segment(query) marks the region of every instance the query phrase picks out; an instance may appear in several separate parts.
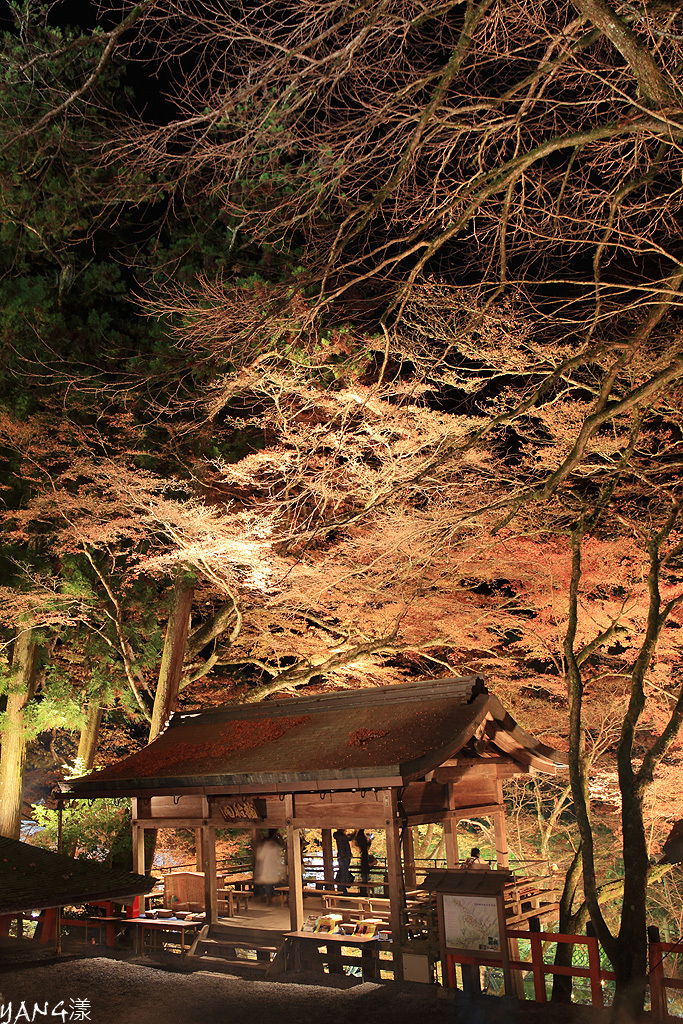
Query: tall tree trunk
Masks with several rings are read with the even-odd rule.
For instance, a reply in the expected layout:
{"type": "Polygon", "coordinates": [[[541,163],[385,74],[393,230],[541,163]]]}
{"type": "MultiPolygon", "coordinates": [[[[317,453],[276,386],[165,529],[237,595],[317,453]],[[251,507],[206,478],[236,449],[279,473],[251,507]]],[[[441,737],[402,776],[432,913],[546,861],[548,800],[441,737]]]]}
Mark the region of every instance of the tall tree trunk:
{"type": "Polygon", "coordinates": [[[36,680],[37,646],[33,638],[33,629],[25,628],[18,632],[14,645],[7,701],[5,725],[2,734],[2,743],[0,755],[0,835],[16,839],[20,837],[22,796],[26,743],[25,708],[35,692],[36,680]]]}
{"type": "MultiPolygon", "coordinates": [[[[582,861],[581,846],[579,846],[567,872],[559,905],[559,922],[558,929],[561,934],[578,934],[578,930],[583,928],[589,916],[585,901],[576,913],[572,911],[582,869],[582,861]]],[[[567,975],[553,975],[553,981],[551,1001],[556,1002],[570,1003],[572,992],[572,977],[567,975]]],[[[573,958],[573,944],[558,942],[554,962],[555,966],[571,967],[573,958]]]]}
{"type": "Polygon", "coordinates": [[[622,782],[622,816],[624,875],[624,888],[620,925],[615,951],[611,958],[616,978],[616,986],[612,1019],[629,1024],[640,1019],[646,994],[648,955],[646,907],[649,866],[642,808],[642,800],[636,786],[632,785],[626,790],[622,782]]]}
{"type": "Polygon", "coordinates": [[[193,596],[193,588],[178,577],[175,584],[172,605],[168,622],[153,710],[149,736],[149,742],[153,741],[162,731],[176,706],[186,647],[191,615],[193,596]]]}
{"type": "Polygon", "coordinates": [[[100,703],[98,698],[94,697],[88,703],[85,722],[80,733],[77,758],[80,769],[84,774],[92,769],[99,739],[99,732],[104,708],[100,703]]]}

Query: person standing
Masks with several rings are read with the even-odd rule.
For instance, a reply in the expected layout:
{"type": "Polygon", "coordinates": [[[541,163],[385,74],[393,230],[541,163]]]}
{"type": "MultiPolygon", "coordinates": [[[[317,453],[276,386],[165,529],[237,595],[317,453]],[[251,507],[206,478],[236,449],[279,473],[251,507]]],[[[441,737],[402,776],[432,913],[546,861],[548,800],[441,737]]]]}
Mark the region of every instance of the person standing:
{"type": "Polygon", "coordinates": [[[282,881],[284,873],[284,863],[282,846],[278,839],[276,830],[270,829],[268,835],[259,845],[256,851],[254,873],[254,880],[256,891],[265,896],[268,904],[272,903],[275,885],[282,881]]]}
{"type": "Polygon", "coordinates": [[[337,858],[338,868],[335,880],[338,892],[344,895],[347,895],[347,885],[353,881],[353,877],[350,872],[351,852],[351,848],[349,840],[344,829],[339,829],[334,832],[334,837],[337,849],[337,858]]]}
{"type": "MultiPolygon", "coordinates": [[[[366,835],[364,829],[360,829],[356,832],[355,841],[359,851],[360,869],[360,878],[364,886],[368,887],[370,868],[370,857],[369,850],[372,839],[366,835]]],[[[365,893],[367,896],[367,887],[365,893]]]]}

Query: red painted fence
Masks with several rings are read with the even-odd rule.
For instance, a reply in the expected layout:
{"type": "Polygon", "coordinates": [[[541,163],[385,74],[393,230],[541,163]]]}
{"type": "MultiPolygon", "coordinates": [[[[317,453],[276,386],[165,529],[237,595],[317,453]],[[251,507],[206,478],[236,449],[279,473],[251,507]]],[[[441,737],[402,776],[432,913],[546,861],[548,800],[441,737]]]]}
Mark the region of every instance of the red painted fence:
{"type": "MultiPolygon", "coordinates": [[[[604,1006],[602,982],[615,979],[614,972],[601,969],[598,939],[590,935],[580,936],[551,932],[510,930],[506,933],[509,940],[529,940],[531,947],[531,961],[511,959],[510,966],[513,971],[532,972],[535,1002],[547,1002],[545,975],[560,975],[590,979],[591,1002],[594,1007],[604,1006]],[[543,943],[558,943],[587,946],[589,967],[567,966],[556,966],[543,961],[543,943]]],[[[667,1004],[667,988],[683,989],[683,979],[665,975],[666,955],[671,952],[683,953],[681,943],[661,942],[657,928],[649,928],[649,983],[653,1024],[662,1024],[670,1019],[667,1004]]],[[[500,968],[500,961],[488,958],[484,955],[455,955],[449,954],[447,958],[448,987],[456,987],[455,964],[500,968]]]]}

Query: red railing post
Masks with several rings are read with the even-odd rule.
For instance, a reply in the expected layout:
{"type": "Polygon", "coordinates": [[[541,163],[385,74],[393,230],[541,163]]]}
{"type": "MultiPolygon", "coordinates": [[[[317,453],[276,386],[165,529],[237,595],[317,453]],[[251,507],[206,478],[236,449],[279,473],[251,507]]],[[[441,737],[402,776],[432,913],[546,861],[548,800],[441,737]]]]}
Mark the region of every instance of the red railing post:
{"type": "Polygon", "coordinates": [[[457,988],[457,982],[455,958],[450,954],[446,954],[447,983],[447,987],[453,989],[457,988]]]}
{"type": "Polygon", "coordinates": [[[534,997],[537,1002],[547,1002],[541,933],[539,918],[530,918],[529,924],[532,964],[532,970],[534,986],[534,997]]]}
{"type": "Polygon", "coordinates": [[[592,1005],[596,1007],[603,1007],[604,1003],[603,993],[600,975],[600,949],[598,941],[591,922],[586,926],[588,956],[589,960],[589,977],[591,989],[591,997],[592,1005]]]}
{"type": "Polygon", "coordinates": [[[648,926],[648,935],[649,977],[650,996],[652,1019],[655,1024],[662,1024],[667,1020],[668,1011],[666,989],[664,978],[663,957],[659,929],[655,926],[648,926]]]}
{"type": "Polygon", "coordinates": [[[45,944],[56,938],[58,925],[57,908],[51,907],[41,911],[40,919],[41,925],[40,944],[45,944]]]}

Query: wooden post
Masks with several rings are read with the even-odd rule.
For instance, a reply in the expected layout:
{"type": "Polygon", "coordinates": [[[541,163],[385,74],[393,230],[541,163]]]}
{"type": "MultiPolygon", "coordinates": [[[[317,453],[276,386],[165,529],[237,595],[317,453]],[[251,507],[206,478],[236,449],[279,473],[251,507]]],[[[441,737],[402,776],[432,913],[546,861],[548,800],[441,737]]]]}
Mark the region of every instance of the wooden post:
{"type": "Polygon", "coordinates": [[[407,825],[403,831],[403,867],[405,882],[405,888],[409,890],[415,889],[417,884],[416,877],[413,834],[411,826],[407,825]]]}
{"type": "MultiPolygon", "coordinates": [[[[510,969],[510,984],[511,990],[508,994],[506,983],[506,994],[514,995],[521,1000],[525,1000],[526,996],[525,993],[523,972],[519,970],[514,970],[510,969]]],[[[508,955],[510,960],[520,961],[521,957],[519,941],[517,938],[507,938],[508,955]]]]}
{"type": "Polygon", "coordinates": [[[210,925],[216,923],[218,919],[217,885],[216,876],[215,827],[203,826],[201,831],[202,869],[204,876],[205,910],[205,922],[210,925]]]}
{"type": "Polygon", "coordinates": [[[648,926],[648,935],[649,979],[652,1020],[657,1024],[664,1024],[667,1018],[668,1012],[666,989],[664,980],[663,959],[659,929],[655,926],[648,926]]]}
{"type": "Polygon", "coordinates": [[[285,813],[287,832],[287,850],[290,920],[290,927],[292,931],[300,931],[302,927],[304,918],[303,909],[303,892],[302,875],[300,829],[294,827],[293,822],[295,815],[293,794],[285,794],[285,813]]]}
{"type": "Polygon", "coordinates": [[[144,828],[144,827],[133,823],[132,831],[133,831],[132,851],[133,857],[133,873],[145,874],[144,828]]]}
{"type": "Polygon", "coordinates": [[[547,1002],[544,967],[543,960],[543,949],[542,945],[540,923],[538,918],[530,918],[529,924],[532,964],[532,970],[534,986],[534,997],[537,1002],[547,1002]]]}
{"type": "Polygon", "coordinates": [[[56,943],[56,938],[57,908],[52,907],[42,910],[40,915],[39,922],[41,925],[40,940],[40,944],[46,944],[54,937],[56,943]]]}
{"type": "Polygon", "coordinates": [[[589,963],[589,977],[591,989],[591,999],[593,1007],[602,1007],[604,1004],[603,993],[600,976],[600,953],[599,944],[592,923],[588,922],[586,929],[586,934],[588,938],[587,944],[589,963]]]}
{"type": "Polygon", "coordinates": [[[500,869],[509,867],[509,861],[507,837],[505,807],[501,780],[496,780],[496,795],[500,810],[493,814],[494,835],[496,851],[496,866],[500,869]]]}
{"type": "Polygon", "coordinates": [[[324,878],[326,884],[322,887],[327,888],[327,883],[334,880],[334,866],[332,836],[332,830],[329,828],[322,828],[322,846],[323,868],[324,878]]]}
{"type": "MultiPolygon", "coordinates": [[[[443,824],[446,861],[447,868],[457,868],[459,864],[459,855],[457,837],[457,820],[449,814],[443,824]]],[[[449,812],[453,811],[455,802],[454,787],[452,783],[448,783],[448,802],[449,812]]]]}
{"type": "Polygon", "coordinates": [[[392,932],[392,951],[394,980],[400,983],[403,979],[402,943],[404,901],[399,829],[396,790],[383,790],[383,807],[385,814],[385,828],[390,909],[390,924],[392,932]]]}
{"type": "Polygon", "coordinates": [[[445,851],[446,857],[446,866],[450,869],[459,867],[459,859],[457,837],[457,820],[450,818],[443,822],[445,851]]]}
{"type": "Polygon", "coordinates": [[[201,827],[194,829],[195,841],[195,860],[197,872],[201,872],[204,860],[203,849],[203,836],[201,827]]]}

